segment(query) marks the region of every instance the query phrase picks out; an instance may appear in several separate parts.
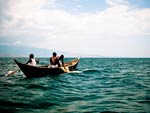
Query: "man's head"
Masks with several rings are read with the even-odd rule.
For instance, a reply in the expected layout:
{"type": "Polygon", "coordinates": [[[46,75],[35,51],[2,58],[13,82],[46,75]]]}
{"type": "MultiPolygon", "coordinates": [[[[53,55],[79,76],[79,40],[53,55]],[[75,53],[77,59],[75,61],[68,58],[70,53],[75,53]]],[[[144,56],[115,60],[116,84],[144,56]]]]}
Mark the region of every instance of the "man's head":
{"type": "Polygon", "coordinates": [[[56,52],[53,52],[53,56],[56,57],[57,56],[56,52]]]}
{"type": "Polygon", "coordinates": [[[32,54],[31,53],[29,57],[31,58],[34,58],[34,55],[32,54]]]}

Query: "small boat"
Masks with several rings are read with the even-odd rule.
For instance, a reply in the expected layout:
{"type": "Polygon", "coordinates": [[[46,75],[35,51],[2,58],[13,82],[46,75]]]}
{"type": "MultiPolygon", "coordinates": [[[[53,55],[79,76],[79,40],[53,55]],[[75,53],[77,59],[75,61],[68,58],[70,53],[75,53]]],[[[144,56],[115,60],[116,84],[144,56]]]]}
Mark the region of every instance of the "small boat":
{"type": "Polygon", "coordinates": [[[64,63],[64,67],[49,68],[49,65],[43,66],[33,66],[21,63],[16,60],[14,60],[15,62],[27,78],[42,77],[50,75],[57,75],[69,72],[70,71],[74,71],[76,68],[79,62],[79,59],[81,58],[77,58],[72,60],[68,62],[66,62],[64,63]]]}

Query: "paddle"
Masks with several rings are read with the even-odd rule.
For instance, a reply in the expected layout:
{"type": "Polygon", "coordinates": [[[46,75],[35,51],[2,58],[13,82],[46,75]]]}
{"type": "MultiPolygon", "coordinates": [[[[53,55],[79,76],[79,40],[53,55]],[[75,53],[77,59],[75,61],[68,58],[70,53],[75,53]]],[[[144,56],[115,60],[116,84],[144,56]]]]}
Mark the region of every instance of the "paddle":
{"type": "Polygon", "coordinates": [[[15,69],[17,70],[10,71],[6,72],[8,73],[4,75],[7,77],[15,74],[19,69],[15,69]]]}

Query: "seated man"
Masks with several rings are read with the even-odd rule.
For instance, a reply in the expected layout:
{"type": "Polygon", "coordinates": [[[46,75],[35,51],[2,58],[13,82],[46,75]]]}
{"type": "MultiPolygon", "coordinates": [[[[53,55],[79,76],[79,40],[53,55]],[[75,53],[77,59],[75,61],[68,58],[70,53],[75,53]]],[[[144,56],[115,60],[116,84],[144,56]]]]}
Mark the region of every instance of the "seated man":
{"type": "Polygon", "coordinates": [[[48,67],[54,68],[64,66],[64,64],[63,60],[64,56],[62,55],[57,57],[57,55],[54,51],[53,54],[53,55],[50,59],[50,64],[52,64],[48,67]],[[59,60],[61,60],[61,63],[63,64],[60,64],[59,60]]]}
{"type": "Polygon", "coordinates": [[[40,61],[34,58],[34,54],[30,54],[29,57],[29,59],[27,63],[26,64],[34,66],[36,66],[36,63],[40,63],[38,62],[40,61]]]}

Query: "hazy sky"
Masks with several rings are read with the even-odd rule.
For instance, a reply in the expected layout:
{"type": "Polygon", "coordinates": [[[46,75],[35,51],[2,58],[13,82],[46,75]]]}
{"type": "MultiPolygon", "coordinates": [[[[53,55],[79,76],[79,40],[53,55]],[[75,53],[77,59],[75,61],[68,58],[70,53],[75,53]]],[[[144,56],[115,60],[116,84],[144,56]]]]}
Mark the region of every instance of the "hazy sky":
{"type": "Polygon", "coordinates": [[[62,51],[73,53],[79,53],[86,54],[107,56],[114,57],[150,57],[150,0],[0,0],[0,45],[28,46],[32,47],[41,48],[46,48],[46,49],[62,51]]]}

